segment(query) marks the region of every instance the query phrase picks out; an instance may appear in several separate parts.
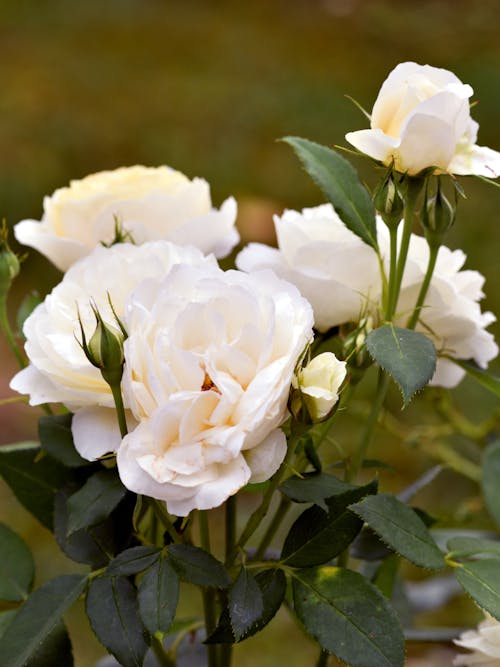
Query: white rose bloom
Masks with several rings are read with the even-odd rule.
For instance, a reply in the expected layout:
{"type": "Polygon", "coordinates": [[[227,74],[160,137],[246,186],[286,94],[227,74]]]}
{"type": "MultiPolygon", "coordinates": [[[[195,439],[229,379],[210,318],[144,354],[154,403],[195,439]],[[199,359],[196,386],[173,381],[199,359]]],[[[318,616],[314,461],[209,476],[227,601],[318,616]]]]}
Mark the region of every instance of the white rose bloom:
{"type": "MultiPolygon", "coordinates": [[[[484,330],[497,318],[490,312],[482,312],[478,302],[484,295],[483,291],[484,277],[477,271],[461,270],[466,258],[465,254],[460,250],[453,250],[441,245],[432,279],[416,328],[432,340],[439,354],[445,354],[457,359],[473,359],[482,368],[486,368],[488,364],[498,353],[498,348],[491,333],[484,330]]],[[[396,313],[395,324],[404,327],[413,310],[427,268],[429,253],[428,245],[424,238],[413,234],[410,241],[409,253],[396,313]]],[[[464,376],[465,371],[448,359],[438,358],[436,371],[430,384],[450,388],[456,386],[464,376]]],[[[379,223],[379,241],[384,245],[384,236],[382,230],[382,223],[379,223]]]]}
{"type": "MultiPolygon", "coordinates": [[[[116,418],[113,411],[98,412],[98,406],[112,408],[114,404],[110,389],[98,369],[90,364],[79,344],[80,332],[78,317],[79,312],[86,333],[90,336],[94,332],[96,324],[90,304],[91,299],[98,308],[106,323],[117,326],[108,301],[108,293],[118,317],[123,318],[126,299],[134,288],[146,278],[161,281],[174,264],[180,263],[217,266],[214,256],[204,257],[197,248],[177,246],[162,240],[137,246],[130,244],[119,244],[110,248],[96,247],[93,252],[70,268],[63,279],[27,319],[24,325],[25,347],[30,364],[13,378],[10,385],[15,391],[30,395],[30,404],[36,405],[48,402],[62,402],[73,410],[87,406],[83,413],[75,416],[75,425],[86,415],[98,419],[100,414],[105,422],[115,424],[116,418]]],[[[86,444],[75,443],[86,458],[93,458],[113,449],[103,442],[101,448],[92,449],[91,444],[99,445],[91,434],[98,426],[90,424],[86,444]]]]}
{"type": "Polygon", "coordinates": [[[155,168],[135,166],[96,173],[79,180],[71,181],[70,186],[56,190],[53,195],[44,199],[44,211],[41,221],[25,220],[15,225],[14,232],[18,241],[41,252],[61,270],[66,271],[74,262],[88,254],[99,244],[112,242],[115,236],[115,221],[132,237],[135,244],[164,239],[180,245],[194,245],[206,254],[213,253],[218,257],[226,256],[240,239],[235,227],[236,203],[233,198],[226,199],[219,210],[212,207],[208,182],[199,178],[189,180],[185,175],[166,166],[155,168]]]}
{"type": "Polygon", "coordinates": [[[346,227],[329,203],[313,208],[307,208],[300,212],[288,210],[281,216],[274,217],[279,249],[274,249],[262,244],[251,243],[238,254],[236,261],[238,268],[249,272],[268,267],[278,275],[295,284],[313,306],[316,329],[326,331],[331,327],[351,321],[355,322],[366,309],[368,301],[378,301],[381,292],[379,268],[377,257],[373,250],[346,227]]]}
{"type": "Polygon", "coordinates": [[[464,648],[469,649],[472,653],[456,656],[453,663],[455,666],[472,667],[500,667],[500,622],[487,614],[486,619],[479,624],[477,630],[465,631],[454,643],[464,648]]]}
{"type": "Polygon", "coordinates": [[[478,125],[470,116],[469,100],[474,90],[468,85],[462,83],[452,72],[426,65],[422,66],[412,62],[407,62],[398,65],[383,83],[371,113],[371,129],[349,132],[345,138],[360,151],[387,165],[393,164],[399,172],[414,175],[429,167],[434,167],[439,171],[460,175],[472,174],[495,178],[500,174],[500,153],[489,148],[476,145],[478,125]]]}
{"type": "Polygon", "coordinates": [[[339,399],[339,390],[346,376],[346,363],[338,360],[332,352],[325,352],[313,358],[297,375],[296,383],[301,392],[302,398],[313,421],[320,420],[327,416],[339,399]]]}
{"type": "Polygon", "coordinates": [[[293,286],[279,279],[270,271],[249,275],[236,271],[225,272],[210,267],[178,266],[173,269],[161,285],[147,280],[132,294],[124,322],[130,337],[125,342],[125,370],[123,385],[126,400],[139,424],[121,443],[117,456],[119,472],[125,486],[135,492],[164,500],[170,513],[186,516],[192,509],[207,509],[219,505],[249,481],[256,482],[266,480],[277,470],[286,452],[286,438],[279,428],[287,416],[287,402],[296,361],[312,337],[313,316],[310,306],[293,286]]]}

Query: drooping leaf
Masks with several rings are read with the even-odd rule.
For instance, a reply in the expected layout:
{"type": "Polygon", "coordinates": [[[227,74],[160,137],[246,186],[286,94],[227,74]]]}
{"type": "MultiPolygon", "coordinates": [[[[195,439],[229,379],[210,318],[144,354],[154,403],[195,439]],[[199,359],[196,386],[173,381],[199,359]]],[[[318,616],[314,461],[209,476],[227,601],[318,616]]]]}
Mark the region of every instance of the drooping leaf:
{"type": "Polygon", "coordinates": [[[0,474],[11,489],[21,504],[45,526],[51,530],[53,529],[53,517],[55,496],[59,489],[72,479],[73,473],[49,456],[45,455],[37,444],[28,442],[0,447],[0,474]]]}
{"type": "Polygon", "coordinates": [[[228,606],[231,624],[236,641],[240,639],[262,615],[264,609],[262,592],[257,582],[254,577],[248,569],[242,567],[235,581],[229,590],[229,602],[228,606]]]}
{"type": "Polygon", "coordinates": [[[384,370],[390,374],[400,388],[405,406],[409,403],[414,394],[428,384],[435,371],[437,357],[434,345],[426,336],[413,330],[396,327],[391,324],[372,330],[366,338],[366,346],[371,356],[384,370]]]}
{"type": "Polygon", "coordinates": [[[373,248],[377,248],[377,239],[375,219],[375,211],[372,200],[367,190],[360,181],[356,171],[349,162],[335,151],[327,147],[299,137],[286,137],[282,140],[291,146],[301,161],[306,171],[320,188],[334,207],[337,213],[346,226],[350,230],[373,248]]]}
{"type": "Polygon", "coordinates": [[[98,524],[105,520],[117,506],[126,494],[126,489],[121,482],[116,469],[102,470],[91,476],[81,488],[69,498],[67,503],[68,517],[67,531],[69,536],[80,529],[98,524]]]}
{"type": "Polygon", "coordinates": [[[13,601],[22,601],[28,596],[31,590],[34,576],[34,562],[31,552],[23,540],[9,528],[3,524],[0,524],[0,600],[13,601]]]}
{"type": "Polygon", "coordinates": [[[497,440],[489,445],[484,452],[482,466],[482,477],[481,484],[484,497],[489,512],[500,527],[500,440],[497,440]]]}
{"type": "Polygon", "coordinates": [[[500,398],[500,378],[481,368],[472,360],[465,361],[460,359],[456,359],[448,356],[447,358],[459,366],[484,387],[496,396],[500,398]]]}
{"type": "Polygon", "coordinates": [[[168,556],[171,564],[181,579],[197,585],[206,586],[211,586],[219,588],[227,588],[230,584],[230,579],[228,574],[222,563],[207,552],[200,548],[189,545],[181,544],[174,544],[169,547],[168,552],[168,556]]]}
{"type": "Polygon", "coordinates": [[[359,502],[350,506],[350,510],[354,512],[364,521],[394,550],[415,564],[430,569],[439,569],[444,567],[444,558],[422,521],[413,510],[390,494],[382,494],[375,496],[368,496],[359,502]]]}
{"type": "Polygon", "coordinates": [[[83,592],[87,579],[79,575],[64,575],[50,581],[39,588],[31,595],[19,610],[14,617],[0,640],[0,653],[2,664],[12,667],[23,667],[33,659],[32,665],[38,667],[38,663],[34,659],[46,640],[60,623],[63,616],[83,592]]]}
{"type": "Polygon", "coordinates": [[[404,667],[404,638],[397,616],[381,592],[358,573],[342,568],[323,566],[323,567],[292,571],[293,583],[293,593],[295,612],[307,630],[320,644],[326,650],[353,667],[404,667]]]}
{"type": "MultiPolygon", "coordinates": [[[[246,630],[239,640],[242,641],[260,632],[274,617],[282,604],[286,591],[286,577],[282,570],[278,569],[270,569],[259,573],[254,577],[262,593],[263,611],[261,616],[246,630]]],[[[232,643],[236,643],[231,623],[229,608],[226,606],[223,610],[215,630],[205,642],[207,644],[232,643]]]]}
{"type": "Polygon", "coordinates": [[[47,636],[33,656],[25,663],[24,667],[53,667],[56,665],[63,667],[73,667],[74,662],[71,642],[66,628],[61,621],[54,628],[48,636],[47,636]]]}
{"type": "Polygon", "coordinates": [[[450,552],[453,552],[456,557],[467,557],[479,554],[493,554],[500,557],[500,540],[484,539],[469,537],[459,537],[448,539],[447,546],[450,552]]]}
{"type": "Polygon", "coordinates": [[[146,571],[140,582],[138,592],[139,610],[142,621],[151,634],[158,632],[166,633],[170,628],[175,617],[179,596],[179,578],[166,557],[162,556],[146,571]]]}
{"type": "Polygon", "coordinates": [[[78,467],[88,465],[91,463],[82,458],[75,449],[72,435],[71,426],[73,415],[70,413],[60,415],[45,415],[39,418],[38,429],[41,447],[53,458],[68,467],[78,467]]]}
{"type": "Polygon", "coordinates": [[[349,505],[370,493],[375,493],[377,487],[375,482],[361,487],[355,487],[340,494],[327,499],[328,512],[315,505],[305,510],[293,524],[285,540],[281,556],[282,561],[288,565],[296,567],[308,567],[327,562],[342,552],[354,539],[361,529],[362,521],[348,509],[349,505]]]}
{"type": "Polygon", "coordinates": [[[95,579],[90,584],[86,600],[86,611],[93,630],[99,640],[123,667],[142,667],[147,648],[144,629],[138,612],[137,593],[133,585],[124,577],[113,577],[103,576],[95,579]]]}
{"type": "Polygon", "coordinates": [[[144,571],[159,559],[161,551],[159,548],[146,546],[136,546],[123,551],[110,562],[107,568],[107,574],[110,576],[129,576],[144,571]]]}
{"type": "Polygon", "coordinates": [[[474,600],[480,607],[488,612],[498,620],[500,620],[500,564],[498,559],[486,559],[465,563],[458,567],[454,568],[454,572],[457,579],[464,589],[474,600]]]}

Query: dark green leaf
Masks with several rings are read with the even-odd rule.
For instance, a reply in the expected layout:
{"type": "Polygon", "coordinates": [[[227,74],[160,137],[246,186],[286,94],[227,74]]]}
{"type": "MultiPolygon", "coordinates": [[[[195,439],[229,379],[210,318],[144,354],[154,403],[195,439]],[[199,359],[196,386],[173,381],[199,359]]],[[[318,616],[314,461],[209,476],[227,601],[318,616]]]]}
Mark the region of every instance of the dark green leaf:
{"type": "Polygon", "coordinates": [[[356,171],[349,162],[335,151],[327,147],[299,137],[286,137],[282,140],[292,146],[307,172],[323,192],[334,207],[337,213],[346,226],[366,243],[374,248],[377,248],[377,240],[375,218],[375,211],[372,200],[367,190],[361,183],[356,171]]]}
{"type": "MultiPolygon", "coordinates": [[[[240,639],[241,641],[250,637],[261,631],[272,619],[280,608],[286,593],[286,577],[282,570],[278,569],[269,569],[257,574],[255,579],[262,593],[263,609],[262,614],[251,627],[250,626],[240,639]]],[[[222,612],[216,629],[205,642],[206,644],[229,643],[235,643],[235,637],[234,636],[228,607],[225,607],[222,612]]]]}
{"type": "Polygon", "coordinates": [[[168,553],[169,559],[172,565],[181,579],[197,585],[206,586],[211,586],[219,588],[227,588],[230,583],[230,578],[222,563],[202,549],[193,546],[181,544],[174,544],[169,547],[168,553]]]}
{"type": "MultiPolygon", "coordinates": [[[[46,583],[35,591],[21,607],[9,625],[5,633],[0,640],[0,653],[2,664],[11,667],[24,667],[26,663],[35,657],[42,644],[51,634],[60,623],[62,617],[78,598],[84,590],[87,579],[79,575],[64,575],[46,583]]],[[[38,663],[32,662],[33,667],[38,667],[38,663]]]]}
{"type": "Polygon", "coordinates": [[[71,642],[67,631],[63,623],[59,622],[45,639],[39,648],[29,661],[25,663],[24,667],[53,667],[57,664],[57,667],[73,667],[74,663],[71,642]]]}
{"type": "Polygon", "coordinates": [[[385,371],[389,373],[398,385],[403,397],[404,405],[408,404],[414,394],[428,384],[435,371],[437,358],[434,344],[424,335],[415,331],[389,325],[385,325],[371,331],[366,338],[366,346],[371,356],[385,371]]]}
{"type": "Polygon", "coordinates": [[[52,530],[53,526],[54,498],[58,490],[72,478],[72,473],[52,458],[43,454],[42,450],[35,443],[19,443],[0,447],[0,474],[11,489],[21,504],[39,520],[43,525],[52,530]]]}
{"type": "Polygon", "coordinates": [[[446,358],[458,365],[464,370],[484,387],[498,397],[500,397],[500,378],[479,367],[473,360],[464,361],[464,360],[457,359],[447,356],[446,358]]]}
{"type": "Polygon", "coordinates": [[[76,562],[87,563],[95,567],[101,567],[107,565],[110,559],[119,548],[116,537],[116,531],[121,528],[121,523],[114,519],[114,515],[98,526],[77,531],[68,537],[67,532],[67,504],[70,493],[69,489],[63,489],[57,494],[55,504],[54,529],[56,539],[62,551],[76,562]]]}
{"type": "Polygon", "coordinates": [[[145,632],[138,612],[137,593],[133,585],[124,577],[109,577],[105,576],[94,579],[89,587],[86,602],[86,611],[93,630],[99,640],[123,667],[142,667],[145,655],[148,647],[145,638],[145,632]]]}
{"type": "Polygon", "coordinates": [[[307,567],[327,562],[342,552],[354,539],[362,527],[362,522],[348,509],[348,505],[371,493],[376,492],[376,482],[360,487],[353,487],[341,494],[330,497],[326,501],[329,508],[328,512],[315,505],[304,511],[293,524],[285,540],[281,557],[286,564],[296,567],[307,567]]]}
{"type": "Polygon", "coordinates": [[[246,568],[242,567],[235,581],[229,591],[229,605],[228,603],[231,624],[235,638],[238,641],[262,615],[263,611],[263,598],[261,590],[253,575],[246,568]]]}
{"type": "Polygon", "coordinates": [[[400,561],[400,557],[396,554],[390,554],[380,565],[376,572],[373,582],[376,587],[390,600],[392,596],[399,569],[400,561]]]}
{"type": "Polygon", "coordinates": [[[480,607],[488,612],[500,621],[500,564],[498,559],[485,559],[462,564],[462,566],[453,569],[457,579],[466,591],[480,607]]]}
{"type": "Polygon", "coordinates": [[[166,558],[162,556],[146,572],[140,581],[138,595],[140,615],[144,624],[151,634],[158,632],[166,633],[170,628],[175,617],[179,596],[179,579],[175,571],[166,558]]]}
{"type": "Polygon", "coordinates": [[[356,488],[332,475],[324,473],[305,473],[302,478],[296,476],[288,478],[278,489],[291,500],[295,502],[304,503],[314,503],[326,508],[325,499],[334,496],[356,488]]]}
{"type": "Polygon", "coordinates": [[[466,557],[478,554],[483,554],[487,553],[496,554],[500,557],[500,540],[481,539],[470,537],[456,537],[448,540],[447,545],[449,551],[453,553],[455,557],[466,557]]]}
{"type": "Polygon", "coordinates": [[[26,320],[33,311],[42,301],[38,292],[36,291],[32,291],[27,294],[21,303],[16,316],[16,323],[17,329],[20,335],[22,333],[25,320],[26,320]]]}
{"type": "Polygon", "coordinates": [[[17,611],[16,609],[12,609],[0,612],[0,639],[7,629],[15,615],[16,615],[17,611]]]}
{"type": "Polygon", "coordinates": [[[68,467],[77,467],[91,464],[90,462],[84,459],[79,455],[74,446],[71,426],[73,415],[70,413],[60,415],[46,415],[39,418],[38,429],[41,447],[53,458],[68,467]]]}
{"type": "Polygon", "coordinates": [[[292,571],[295,612],[308,631],[320,644],[326,650],[353,667],[404,667],[404,638],[397,616],[381,592],[359,574],[345,569],[325,566],[320,568],[292,571]]]}
{"type": "Polygon", "coordinates": [[[3,524],[0,524],[0,599],[8,601],[22,601],[28,596],[32,586],[34,574],[34,562],[31,552],[23,540],[9,528],[3,524]]]}
{"type": "Polygon", "coordinates": [[[136,574],[145,570],[158,560],[162,551],[156,547],[142,546],[137,546],[128,549],[122,552],[110,562],[107,568],[107,574],[110,576],[116,576],[118,575],[127,576],[136,574]]]}
{"type": "Polygon", "coordinates": [[[439,569],[444,567],[444,558],[422,521],[413,510],[389,494],[381,494],[376,496],[368,496],[354,505],[350,505],[350,509],[360,517],[393,549],[415,564],[430,569],[439,569]]]}
{"type": "Polygon", "coordinates": [[[484,453],[482,465],[482,478],[481,483],[485,501],[489,512],[500,527],[500,440],[496,440],[487,447],[484,453]]]}
{"type": "Polygon", "coordinates": [[[98,524],[106,519],[124,497],[126,493],[126,489],[121,482],[116,469],[100,470],[88,479],[84,486],[70,497],[67,504],[68,514],[67,530],[69,535],[81,529],[98,524]]]}

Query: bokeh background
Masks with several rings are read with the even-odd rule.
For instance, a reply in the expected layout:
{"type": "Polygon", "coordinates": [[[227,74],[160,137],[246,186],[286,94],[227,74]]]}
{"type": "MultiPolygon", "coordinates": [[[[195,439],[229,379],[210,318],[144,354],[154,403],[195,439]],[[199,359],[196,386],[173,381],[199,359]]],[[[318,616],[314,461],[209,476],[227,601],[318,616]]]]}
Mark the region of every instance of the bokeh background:
{"type": "MultiPolygon", "coordinates": [[[[239,225],[244,240],[273,240],[272,213],[322,202],[321,194],[302,171],[288,147],[275,140],[290,133],[328,144],[343,144],[346,131],[364,128],[367,121],[344,95],[349,94],[370,110],[382,80],[399,61],[413,60],[450,69],[475,89],[474,117],[480,122],[479,143],[500,149],[500,3],[496,0],[287,0],[20,0],[0,0],[0,213],[11,225],[24,218],[41,217],[43,195],[91,172],[133,164],[170,165],[192,176],[208,179],[216,205],[232,193],[239,201],[239,225]]],[[[469,199],[460,203],[459,217],[448,244],[466,250],[469,268],[479,268],[487,278],[484,307],[500,314],[499,266],[500,230],[500,191],[473,179],[461,179],[469,199]]],[[[239,653],[238,666],[312,665],[316,651],[283,612],[268,631],[245,644],[248,654],[239,653]]],[[[29,518],[4,486],[0,486],[0,519],[19,530],[35,549],[39,581],[75,567],[60,556],[50,534],[29,518]]],[[[36,410],[20,405],[0,407],[0,443],[36,438],[36,410]]],[[[23,279],[18,280],[12,297],[12,313],[29,288],[45,294],[60,278],[48,262],[32,251],[23,279]]],[[[78,613],[70,617],[77,667],[91,667],[103,651],[78,613]]],[[[465,383],[454,399],[469,415],[480,417],[492,407],[488,397],[465,383]]],[[[410,480],[430,464],[425,458],[409,453],[394,459],[410,480]]],[[[446,513],[457,500],[456,477],[444,475],[439,500],[446,513]]],[[[8,381],[16,367],[2,346],[0,374],[1,397],[9,396],[8,381]]],[[[421,664],[444,666],[447,659],[443,647],[425,655],[421,664]]],[[[355,161],[364,179],[374,182],[367,164],[361,158],[355,161]]],[[[457,604],[466,617],[475,620],[474,613],[462,599],[457,604]]],[[[459,491],[473,496],[474,489],[461,485],[459,491]]],[[[431,494],[426,502],[438,502],[431,494]]]]}

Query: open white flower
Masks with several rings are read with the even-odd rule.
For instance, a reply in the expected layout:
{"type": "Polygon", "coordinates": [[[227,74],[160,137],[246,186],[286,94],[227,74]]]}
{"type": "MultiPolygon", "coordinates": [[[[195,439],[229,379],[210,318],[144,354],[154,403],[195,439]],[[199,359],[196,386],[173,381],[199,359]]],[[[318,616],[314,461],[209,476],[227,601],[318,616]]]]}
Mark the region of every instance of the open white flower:
{"type": "MultiPolygon", "coordinates": [[[[490,312],[482,312],[478,301],[485,296],[482,290],[485,278],[478,272],[470,270],[461,270],[467,256],[460,250],[453,250],[441,245],[429,290],[415,330],[422,332],[432,340],[439,354],[458,359],[472,359],[482,368],[486,368],[488,364],[499,353],[493,335],[485,329],[497,318],[490,312]]],[[[427,267],[429,255],[428,245],[424,238],[413,234],[410,241],[409,253],[396,313],[395,324],[404,327],[413,310],[427,267]]],[[[430,383],[437,386],[456,387],[466,372],[450,360],[440,356],[437,362],[436,371],[430,383]]],[[[381,222],[379,228],[379,241],[384,245],[383,231],[381,222]]]]}
{"type": "Polygon", "coordinates": [[[345,227],[330,203],[313,208],[306,208],[301,212],[286,210],[283,215],[274,217],[279,249],[274,249],[262,244],[251,243],[239,253],[236,261],[238,268],[248,272],[269,267],[278,275],[295,284],[313,306],[316,329],[323,331],[346,322],[356,322],[366,308],[368,301],[380,299],[381,287],[378,260],[373,250],[345,227]]]}
{"type": "Polygon", "coordinates": [[[397,66],[383,83],[371,114],[371,129],[349,132],[345,138],[360,151],[387,165],[393,164],[398,171],[414,175],[429,167],[435,167],[438,171],[461,175],[473,174],[493,178],[500,176],[500,153],[489,148],[476,145],[478,125],[470,116],[469,98],[474,94],[471,86],[464,84],[452,73],[446,70],[405,61],[397,66]]]}
{"type": "Polygon", "coordinates": [[[310,306],[293,286],[279,279],[270,271],[249,275],[236,271],[223,272],[210,267],[178,266],[173,269],[161,285],[147,280],[134,293],[127,308],[125,323],[129,336],[125,344],[125,373],[123,383],[126,400],[139,424],[121,443],[116,457],[122,482],[131,490],[166,501],[169,512],[183,516],[194,508],[207,509],[219,505],[249,481],[255,482],[267,479],[276,471],[286,453],[286,439],[279,427],[287,417],[287,404],[294,368],[301,353],[312,337],[313,316],[310,306]]]}
{"type": "Polygon", "coordinates": [[[235,227],[236,203],[233,198],[226,199],[219,210],[212,207],[208,182],[199,178],[189,180],[185,175],[166,166],[155,168],[135,166],[96,173],[70,183],[70,187],[63,187],[44,199],[44,212],[41,221],[24,220],[15,226],[14,231],[18,241],[41,252],[63,271],[67,270],[74,262],[91,252],[96,245],[113,242],[117,223],[122,233],[136,244],[163,239],[182,245],[194,245],[206,254],[213,253],[218,257],[226,256],[240,239],[235,227]]]}
{"type": "Polygon", "coordinates": [[[30,395],[30,404],[36,405],[48,402],[61,402],[72,408],[100,406],[113,407],[113,399],[108,385],[103,379],[99,370],[89,363],[77,339],[80,334],[78,319],[80,315],[85,332],[92,334],[95,328],[95,319],[91,306],[91,300],[96,305],[107,324],[117,325],[109,303],[109,298],[119,318],[123,318],[126,300],[137,285],[147,278],[161,281],[173,266],[178,263],[207,265],[217,267],[216,261],[212,256],[204,257],[200,251],[191,247],[183,247],[162,241],[137,246],[130,244],[119,244],[110,248],[96,247],[93,252],[70,268],[63,279],[27,319],[24,325],[26,340],[25,349],[31,363],[13,378],[10,386],[18,392],[30,395]]]}
{"type": "Polygon", "coordinates": [[[455,666],[472,667],[500,667],[500,622],[487,614],[486,619],[480,623],[477,629],[464,632],[458,640],[454,640],[454,643],[464,648],[468,649],[471,653],[456,656],[453,663],[455,666]]]}

